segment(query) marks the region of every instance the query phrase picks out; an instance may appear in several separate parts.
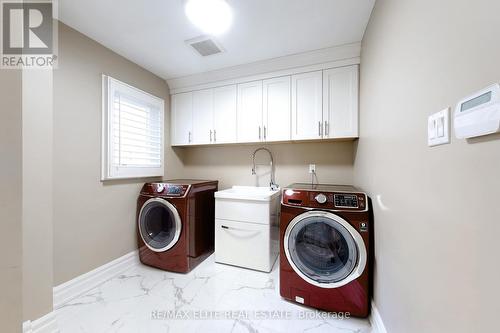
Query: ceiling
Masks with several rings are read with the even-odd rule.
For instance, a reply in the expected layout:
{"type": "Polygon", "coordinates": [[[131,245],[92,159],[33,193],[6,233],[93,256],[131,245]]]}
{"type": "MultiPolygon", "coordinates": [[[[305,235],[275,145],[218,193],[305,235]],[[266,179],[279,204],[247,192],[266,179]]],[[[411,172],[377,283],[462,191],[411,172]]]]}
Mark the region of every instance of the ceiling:
{"type": "Polygon", "coordinates": [[[225,34],[215,37],[227,52],[207,57],[201,57],[183,41],[202,35],[201,31],[190,23],[184,13],[184,0],[59,0],[59,19],[63,22],[123,56],[165,79],[180,77],[253,62],[339,45],[361,41],[375,0],[226,0],[233,10],[233,24],[225,34]]]}

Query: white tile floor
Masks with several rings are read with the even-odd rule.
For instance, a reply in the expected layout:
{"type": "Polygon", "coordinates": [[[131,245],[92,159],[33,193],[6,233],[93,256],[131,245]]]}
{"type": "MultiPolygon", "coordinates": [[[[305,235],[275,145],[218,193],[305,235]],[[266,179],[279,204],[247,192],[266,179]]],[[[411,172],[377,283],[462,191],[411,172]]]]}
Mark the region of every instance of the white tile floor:
{"type": "Polygon", "coordinates": [[[331,314],[313,310],[284,300],[279,295],[279,278],[278,261],[270,274],[224,265],[216,264],[213,255],[187,275],[166,272],[141,265],[131,268],[123,274],[105,283],[57,310],[57,320],[62,333],[88,332],[92,333],[107,332],[279,332],[345,332],[367,333],[371,330],[368,320],[355,318],[341,319],[326,316],[331,314]],[[166,318],[175,314],[176,318],[166,318]]]}

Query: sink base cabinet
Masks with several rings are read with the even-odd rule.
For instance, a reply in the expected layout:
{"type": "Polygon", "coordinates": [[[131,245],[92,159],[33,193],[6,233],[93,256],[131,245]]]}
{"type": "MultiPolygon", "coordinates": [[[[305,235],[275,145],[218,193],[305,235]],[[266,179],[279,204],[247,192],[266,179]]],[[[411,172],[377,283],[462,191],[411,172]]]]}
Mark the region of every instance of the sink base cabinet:
{"type": "Polygon", "coordinates": [[[268,200],[231,199],[227,198],[219,198],[216,194],[215,207],[215,262],[267,272],[271,271],[279,253],[279,221],[280,195],[274,195],[268,200]]]}
{"type": "Polygon", "coordinates": [[[279,228],[275,225],[241,222],[226,220],[216,219],[215,224],[215,261],[219,263],[227,264],[267,272],[271,271],[278,255],[279,249],[279,228]]]}

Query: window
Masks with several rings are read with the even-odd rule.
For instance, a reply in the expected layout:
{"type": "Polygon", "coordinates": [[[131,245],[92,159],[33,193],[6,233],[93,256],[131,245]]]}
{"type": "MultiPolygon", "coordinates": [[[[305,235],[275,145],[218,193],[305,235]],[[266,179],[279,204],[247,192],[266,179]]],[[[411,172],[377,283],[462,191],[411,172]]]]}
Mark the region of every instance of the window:
{"type": "Polygon", "coordinates": [[[145,92],[103,74],[103,101],[102,148],[102,180],[163,176],[164,172],[164,101],[145,92]]]}

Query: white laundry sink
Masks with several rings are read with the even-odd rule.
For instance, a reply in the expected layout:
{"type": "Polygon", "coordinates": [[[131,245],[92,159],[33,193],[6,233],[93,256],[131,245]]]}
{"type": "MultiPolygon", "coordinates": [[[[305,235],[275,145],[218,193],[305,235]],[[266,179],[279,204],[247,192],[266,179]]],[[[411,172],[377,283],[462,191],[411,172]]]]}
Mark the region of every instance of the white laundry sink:
{"type": "Polygon", "coordinates": [[[277,219],[281,194],[281,190],[272,190],[268,187],[234,186],[232,188],[216,192],[215,197],[216,204],[215,218],[243,222],[248,222],[262,224],[278,224],[277,219]]]}
{"type": "Polygon", "coordinates": [[[280,189],[273,190],[269,187],[240,186],[233,186],[232,188],[216,192],[215,194],[215,198],[232,199],[246,200],[263,201],[270,201],[279,196],[280,194],[280,189]]]}
{"type": "Polygon", "coordinates": [[[235,186],[229,189],[220,191],[215,193],[215,256],[216,262],[269,272],[272,268],[279,252],[278,233],[279,207],[281,190],[272,190],[268,187],[235,186]]]}

